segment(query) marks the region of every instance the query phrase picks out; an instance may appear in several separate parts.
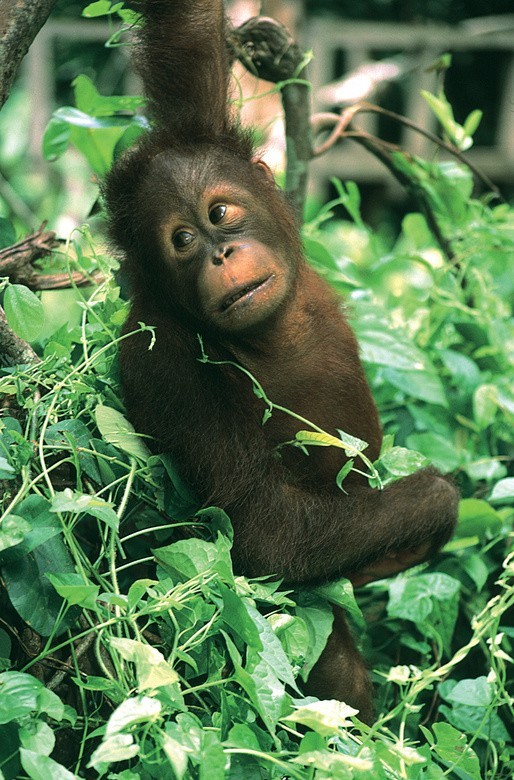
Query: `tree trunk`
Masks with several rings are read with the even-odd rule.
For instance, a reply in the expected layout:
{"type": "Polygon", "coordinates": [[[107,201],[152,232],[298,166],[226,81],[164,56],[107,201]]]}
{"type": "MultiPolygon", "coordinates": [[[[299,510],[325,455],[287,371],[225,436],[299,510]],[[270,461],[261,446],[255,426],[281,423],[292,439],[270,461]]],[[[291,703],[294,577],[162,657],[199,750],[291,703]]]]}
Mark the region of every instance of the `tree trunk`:
{"type": "Polygon", "coordinates": [[[40,29],[46,21],[57,0],[0,0],[0,109],[9,96],[12,85],[22,60],[40,29]]]}

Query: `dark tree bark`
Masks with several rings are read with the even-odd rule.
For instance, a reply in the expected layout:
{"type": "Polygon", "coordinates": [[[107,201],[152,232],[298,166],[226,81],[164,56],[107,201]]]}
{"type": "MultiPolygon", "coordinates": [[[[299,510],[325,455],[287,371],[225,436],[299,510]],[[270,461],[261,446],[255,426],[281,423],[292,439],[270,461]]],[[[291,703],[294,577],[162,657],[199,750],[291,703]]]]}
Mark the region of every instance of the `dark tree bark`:
{"type": "Polygon", "coordinates": [[[14,80],[22,60],[35,37],[47,19],[57,0],[0,0],[0,109],[7,99],[14,80]]]}

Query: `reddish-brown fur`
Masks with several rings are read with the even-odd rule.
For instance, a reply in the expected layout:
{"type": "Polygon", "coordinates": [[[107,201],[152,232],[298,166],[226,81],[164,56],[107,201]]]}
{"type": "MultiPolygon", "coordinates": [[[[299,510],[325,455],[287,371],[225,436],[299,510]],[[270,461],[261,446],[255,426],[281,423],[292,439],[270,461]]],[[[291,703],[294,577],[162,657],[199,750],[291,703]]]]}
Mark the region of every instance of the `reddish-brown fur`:
{"type": "MultiPolygon", "coordinates": [[[[345,455],[337,448],[311,447],[309,457],[288,446],[275,450],[306,426],[279,410],[262,426],[263,402],[254,395],[249,378],[236,368],[202,363],[197,333],[201,334],[208,359],[237,361],[255,376],[273,402],[291,409],[335,436],[338,428],[368,441],[371,460],[380,452],[381,434],[377,413],[360,363],[357,344],[333,291],[305,262],[293,211],[261,165],[254,163],[252,145],[227,108],[229,67],[225,44],[225,26],[221,0],[147,0],[140,5],[146,20],[139,47],[139,63],[155,124],[149,136],[117,163],[104,186],[113,239],[123,251],[133,286],[133,303],[125,331],[137,330],[139,321],[155,326],[156,344],[150,352],[148,332],[124,340],[119,353],[127,411],[138,430],[155,438],[156,448],[171,452],[183,477],[193,486],[205,504],[214,503],[226,509],[235,525],[234,562],[237,571],[249,575],[276,574],[290,583],[313,583],[347,576],[360,583],[401,570],[432,555],[450,538],[455,523],[457,494],[453,486],[433,469],[426,469],[377,492],[363,478],[352,472],[345,482],[346,495],[337,488],[335,478],[345,455]],[[270,284],[233,307],[224,298],[265,276],[270,284]],[[214,208],[228,202],[228,216],[218,221],[214,208]],[[185,231],[194,249],[181,247],[185,231]]],[[[370,684],[363,660],[354,645],[343,612],[337,610],[330,642],[310,678],[312,692],[341,699],[358,707],[364,720],[372,719],[370,684]]]]}

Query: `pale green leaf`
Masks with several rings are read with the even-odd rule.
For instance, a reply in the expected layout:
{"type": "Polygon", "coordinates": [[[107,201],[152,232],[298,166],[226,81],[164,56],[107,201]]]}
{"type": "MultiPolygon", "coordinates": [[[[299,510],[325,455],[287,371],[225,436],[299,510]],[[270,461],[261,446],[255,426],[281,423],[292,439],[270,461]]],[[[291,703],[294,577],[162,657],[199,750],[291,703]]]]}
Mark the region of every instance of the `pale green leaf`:
{"type": "Polygon", "coordinates": [[[49,780],[50,777],[53,780],[79,780],[79,777],[54,760],[45,755],[41,755],[31,750],[20,748],[20,760],[23,768],[31,780],[49,780]]]}
{"type": "Polygon", "coordinates": [[[358,710],[351,707],[343,702],[335,700],[324,700],[297,707],[291,714],[284,717],[280,720],[305,725],[323,736],[334,736],[338,734],[340,729],[351,727],[353,724],[351,718],[358,714],[358,710]]]}
{"type": "Polygon", "coordinates": [[[136,433],[134,428],[130,422],[119,412],[113,408],[102,405],[98,405],[95,410],[95,418],[97,425],[104,440],[130,455],[142,461],[146,461],[150,456],[150,451],[140,436],[136,433]]]}
{"type": "Polygon", "coordinates": [[[9,325],[17,336],[28,342],[34,341],[37,337],[42,329],[44,322],[44,310],[40,299],[30,290],[26,286],[17,284],[10,284],[5,291],[3,305],[6,317],[9,325]]]}
{"type": "Polygon", "coordinates": [[[126,699],[110,716],[106,726],[106,737],[110,737],[118,734],[126,729],[139,724],[156,722],[160,717],[162,706],[161,702],[157,699],[142,695],[135,697],[126,699]]]}

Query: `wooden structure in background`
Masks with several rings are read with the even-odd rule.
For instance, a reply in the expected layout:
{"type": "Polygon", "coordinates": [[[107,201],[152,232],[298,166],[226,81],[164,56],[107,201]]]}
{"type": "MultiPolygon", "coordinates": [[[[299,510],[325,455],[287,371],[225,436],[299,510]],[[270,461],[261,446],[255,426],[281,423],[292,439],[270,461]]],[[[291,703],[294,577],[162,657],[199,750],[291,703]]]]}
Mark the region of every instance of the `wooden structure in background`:
{"type": "MultiPolygon", "coordinates": [[[[514,16],[486,17],[456,26],[433,24],[414,25],[410,24],[353,22],[329,17],[315,17],[302,24],[301,5],[290,0],[268,0],[267,13],[275,11],[282,21],[297,30],[304,48],[311,48],[315,55],[309,67],[309,76],[313,84],[313,110],[333,109],[334,105],[326,101],[327,90],[323,88],[336,77],[341,78],[375,59],[376,50],[403,52],[413,64],[401,78],[404,100],[403,113],[425,129],[436,130],[437,122],[419,93],[420,89],[436,90],[436,75],[425,70],[443,52],[490,51],[492,57],[501,52],[508,52],[509,64],[503,75],[502,98],[497,108],[495,143],[489,147],[474,146],[467,155],[494,181],[514,183],[514,16]],[[335,64],[343,53],[346,73],[334,74],[335,64]]],[[[39,158],[42,133],[54,106],[54,46],[57,39],[104,42],[109,34],[109,26],[102,21],[82,21],[50,20],[39,33],[26,59],[25,72],[30,88],[32,120],[30,150],[35,159],[39,158]]],[[[394,183],[379,161],[351,141],[345,141],[313,163],[311,173],[313,190],[321,193],[328,179],[333,176],[365,183],[394,183]]],[[[272,120],[280,115],[280,102],[277,95],[248,102],[244,106],[245,119],[263,127],[272,126],[272,120]]],[[[420,155],[432,153],[431,142],[409,130],[401,130],[401,146],[420,155]]],[[[236,0],[231,4],[234,23],[239,24],[258,10],[259,4],[256,0],[236,0]]],[[[127,67],[127,48],[111,49],[116,67],[127,70],[124,87],[130,92],[135,85],[127,67]]],[[[256,82],[248,73],[241,74],[241,84],[246,97],[255,95],[259,91],[269,91],[270,84],[256,82]]],[[[274,129],[268,143],[272,165],[279,166],[283,148],[274,153],[273,146],[280,145],[280,132],[274,129]]],[[[359,117],[359,124],[376,133],[378,118],[368,115],[359,117]]],[[[380,96],[370,95],[368,99],[379,104],[384,102],[380,96]]]]}

